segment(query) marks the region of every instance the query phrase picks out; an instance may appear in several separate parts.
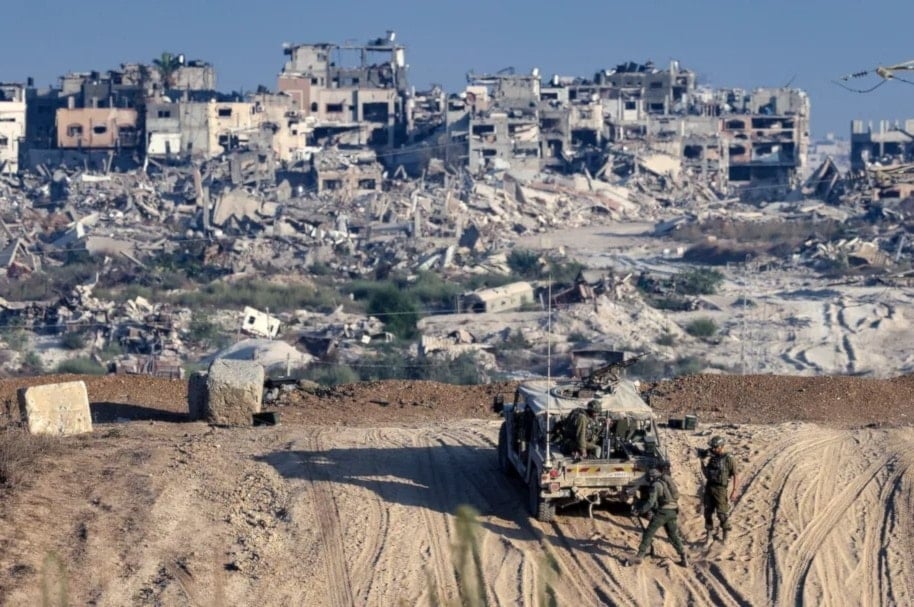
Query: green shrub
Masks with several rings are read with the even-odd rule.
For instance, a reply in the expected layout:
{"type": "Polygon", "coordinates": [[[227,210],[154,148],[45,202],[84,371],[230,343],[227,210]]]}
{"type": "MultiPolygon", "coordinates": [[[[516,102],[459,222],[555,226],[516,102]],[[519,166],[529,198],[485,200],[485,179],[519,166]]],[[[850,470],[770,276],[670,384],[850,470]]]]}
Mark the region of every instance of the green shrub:
{"type": "Polygon", "coordinates": [[[157,255],[148,263],[149,271],[144,277],[144,282],[166,290],[182,288],[191,284],[205,284],[226,273],[224,269],[203,262],[206,243],[200,242],[191,242],[183,250],[163,252],[157,255]]]}
{"type": "Polygon", "coordinates": [[[56,366],[55,372],[61,374],[98,375],[102,375],[107,372],[106,368],[97,363],[95,360],[89,357],[80,357],[62,361],[56,366]]]}
{"type": "Polygon", "coordinates": [[[461,291],[473,291],[485,288],[492,288],[502,286],[514,282],[515,277],[509,275],[497,274],[475,274],[465,278],[462,282],[462,287],[461,291]]]}
{"type": "Polygon", "coordinates": [[[25,374],[32,375],[39,375],[44,373],[44,364],[42,359],[38,353],[34,351],[30,351],[25,356],[20,371],[25,374]]]}
{"type": "Polygon", "coordinates": [[[498,349],[503,350],[526,350],[532,346],[520,329],[517,329],[513,331],[509,331],[504,340],[499,344],[498,349]]]}
{"type": "Polygon", "coordinates": [[[99,356],[104,360],[112,359],[122,355],[125,353],[121,344],[116,341],[109,340],[103,349],[99,352],[99,356]]]}
{"type": "Polygon", "coordinates": [[[333,268],[327,264],[319,261],[315,262],[309,266],[308,270],[311,275],[318,276],[331,276],[334,272],[333,268]]]}
{"type": "Polygon", "coordinates": [[[342,384],[354,383],[359,381],[359,376],[350,366],[343,364],[325,365],[317,364],[295,371],[294,376],[299,379],[306,379],[317,383],[324,386],[334,386],[342,384]]]}
{"type": "Polygon", "coordinates": [[[188,330],[188,337],[190,341],[205,347],[215,342],[222,332],[221,328],[210,320],[209,316],[202,312],[197,312],[193,314],[188,330]]]}
{"type": "Polygon", "coordinates": [[[676,360],[673,367],[673,375],[677,376],[682,375],[692,375],[700,373],[707,365],[706,361],[700,357],[694,356],[686,356],[676,360]]]}
{"type": "Polygon", "coordinates": [[[676,311],[692,311],[697,309],[697,302],[693,297],[689,297],[676,294],[664,294],[648,293],[642,292],[642,296],[647,304],[654,308],[659,310],[676,311]]]}
{"type": "Polygon", "coordinates": [[[542,273],[542,267],[540,263],[540,255],[532,251],[521,249],[512,249],[507,257],[507,262],[509,267],[514,274],[522,278],[531,280],[539,278],[542,273]]]}
{"type": "Polygon", "coordinates": [[[578,346],[587,344],[591,341],[588,335],[581,331],[573,331],[567,335],[567,342],[574,344],[578,346]]]}
{"type": "Polygon", "coordinates": [[[708,268],[696,268],[679,273],[672,280],[673,286],[676,293],[684,295],[710,295],[716,293],[724,278],[723,274],[719,270],[708,268]]]}
{"type": "Polygon", "coordinates": [[[477,385],[485,382],[485,378],[479,369],[475,354],[471,352],[465,352],[452,359],[430,361],[428,364],[417,367],[421,376],[416,379],[424,379],[458,385],[477,385]]]}
{"type": "Polygon", "coordinates": [[[178,305],[194,308],[240,308],[250,306],[263,311],[278,312],[290,312],[298,309],[309,308],[328,313],[346,301],[336,289],[319,285],[283,284],[251,279],[229,283],[221,281],[212,282],[201,288],[163,297],[164,301],[178,305]]]}
{"type": "Polygon", "coordinates": [[[375,316],[385,323],[387,330],[404,340],[414,339],[418,335],[417,324],[420,317],[414,296],[398,289],[392,285],[386,285],[385,287],[373,293],[368,302],[367,311],[370,315],[375,316]]]}
{"type": "Polygon", "coordinates": [[[627,370],[628,376],[648,381],[654,381],[684,375],[691,375],[699,373],[708,365],[705,360],[697,356],[685,356],[670,362],[666,362],[654,358],[644,357],[639,360],[627,370]]]}
{"type": "Polygon", "coordinates": [[[544,258],[539,253],[522,249],[513,249],[507,256],[508,265],[514,275],[526,280],[544,280],[549,279],[558,284],[573,284],[584,267],[580,262],[549,256],[544,258]]]}
{"type": "Polygon", "coordinates": [[[75,286],[89,282],[101,268],[101,262],[84,255],[71,256],[63,266],[48,266],[43,271],[34,273],[23,279],[0,281],[0,291],[5,299],[12,301],[22,301],[54,299],[71,293],[75,286]]]}
{"type": "Polygon", "coordinates": [[[403,285],[403,289],[412,295],[426,310],[435,311],[452,311],[455,307],[455,301],[457,297],[463,290],[458,283],[447,281],[439,275],[432,272],[423,271],[418,273],[416,280],[412,283],[403,285]]]}
{"type": "Polygon", "coordinates": [[[473,385],[484,383],[486,379],[479,369],[475,353],[466,352],[452,359],[418,359],[404,356],[402,352],[388,349],[375,359],[366,359],[363,365],[358,367],[359,379],[363,381],[371,381],[395,379],[426,380],[459,385],[473,385]]]}
{"type": "Polygon", "coordinates": [[[712,319],[705,317],[693,320],[685,327],[685,331],[690,335],[701,338],[708,338],[714,336],[718,330],[716,323],[712,319]]]}
{"type": "Polygon", "coordinates": [[[570,260],[562,260],[555,258],[550,258],[548,262],[548,270],[543,278],[550,278],[554,283],[564,285],[574,284],[584,267],[584,265],[576,261],[570,260]]]}
{"type": "Polygon", "coordinates": [[[3,332],[3,339],[9,348],[18,352],[22,352],[28,344],[28,336],[25,331],[18,329],[13,329],[3,332]]]}
{"type": "Polygon", "coordinates": [[[86,338],[84,334],[79,332],[72,331],[65,333],[61,339],[61,346],[66,349],[71,350],[78,350],[83,349],[86,345],[86,338]]]}
{"type": "Polygon", "coordinates": [[[643,357],[627,369],[627,375],[632,378],[637,378],[649,381],[656,381],[667,376],[667,366],[665,362],[652,357],[643,357]]]}

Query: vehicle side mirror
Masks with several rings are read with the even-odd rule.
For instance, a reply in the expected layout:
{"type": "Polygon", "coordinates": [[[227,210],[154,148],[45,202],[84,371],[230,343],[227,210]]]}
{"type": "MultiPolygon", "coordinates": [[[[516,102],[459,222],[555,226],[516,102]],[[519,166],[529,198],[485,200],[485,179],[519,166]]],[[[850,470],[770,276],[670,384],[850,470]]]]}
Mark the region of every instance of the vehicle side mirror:
{"type": "Polygon", "coordinates": [[[494,397],[492,407],[493,412],[497,414],[501,414],[504,409],[504,395],[499,394],[494,397]]]}

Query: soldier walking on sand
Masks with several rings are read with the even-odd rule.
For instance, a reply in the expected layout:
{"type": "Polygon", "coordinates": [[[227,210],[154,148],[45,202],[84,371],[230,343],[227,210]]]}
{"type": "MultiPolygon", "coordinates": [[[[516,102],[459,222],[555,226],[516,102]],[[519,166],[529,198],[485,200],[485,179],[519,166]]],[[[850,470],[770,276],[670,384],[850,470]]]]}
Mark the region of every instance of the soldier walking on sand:
{"type": "Polygon", "coordinates": [[[729,518],[731,502],[736,497],[736,493],[738,469],[735,460],[731,454],[725,452],[725,439],[720,436],[713,436],[709,443],[709,451],[703,454],[703,458],[707,456],[708,462],[702,462],[702,470],[706,479],[706,484],[703,498],[705,526],[707,534],[705,542],[709,543],[713,540],[714,516],[716,512],[719,521],[722,534],[720,540],[725,542],[731,527],[729,518]],[[728,486],[732,480],[732,487],[728,494],[728,486]]]}
{"type": "Polygon", "coordinates": [[[657,531],[662,527],[666,530],[667,537],[680,557],[680,566],[688,566],[688,559],[678,529],[678,490],[669,475],[663,475],[658,468],[650,468],[647,473],[650,486],[648,498],[644,503],[633,505],[632,510],[633,515],[639,516],[648,512],[652,513],[650,523],[643,531],[642,538],[635,557],[628,562],[632,565],[638,565],[642,563],[657,531]]]}

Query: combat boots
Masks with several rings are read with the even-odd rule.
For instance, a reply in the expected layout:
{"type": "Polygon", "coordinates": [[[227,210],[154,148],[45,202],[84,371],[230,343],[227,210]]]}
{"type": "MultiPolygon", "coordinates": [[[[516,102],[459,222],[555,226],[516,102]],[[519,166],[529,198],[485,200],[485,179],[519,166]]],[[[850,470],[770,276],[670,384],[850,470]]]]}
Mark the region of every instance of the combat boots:
{"type": "Polygon", "coordinates": [[[706,527],[706,534],[704,542],[705,545],[708,546],[712,543],[713,539],[713,528],[711,527],[706,527]]]}
{"type": "Polygon", "coordinates": [[[679,565],[683,567],[687,567],[689,565],[689,561],[686,553],[684,551],[680,554],[680,558],[679,565]]]}
{"type": "Polygon", "coordinates": [[[722,542],[726,542],[728,537],[729,529],[722,529],[721,540],[722,542]]]}

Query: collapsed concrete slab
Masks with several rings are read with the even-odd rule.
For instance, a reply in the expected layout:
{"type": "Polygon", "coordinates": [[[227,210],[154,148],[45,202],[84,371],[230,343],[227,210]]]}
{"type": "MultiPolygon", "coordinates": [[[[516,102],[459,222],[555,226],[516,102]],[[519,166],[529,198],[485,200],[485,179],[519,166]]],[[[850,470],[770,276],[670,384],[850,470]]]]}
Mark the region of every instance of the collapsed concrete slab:
{"type": "Polygon", "coordinates": [[[204,419],[211,423],[222,425],[251,425],[253,413],[261,412],[265,374],[263,368],[258,362],[218,359],[211,364],[205,376],[205,391],[201,388],[204,381],[201,375],[190,380],[188,398],[189,414],[192,419],[204,419]]]}
{"type": "Polygon", "coordinates": [[[19,389],[17,393],[21,417],[26,422],[29,432],[33,434],[45,434],[62,436],[92,432],[92,422],[86,386],[83,381],[78,381],[35,386],[19,389]]]}

